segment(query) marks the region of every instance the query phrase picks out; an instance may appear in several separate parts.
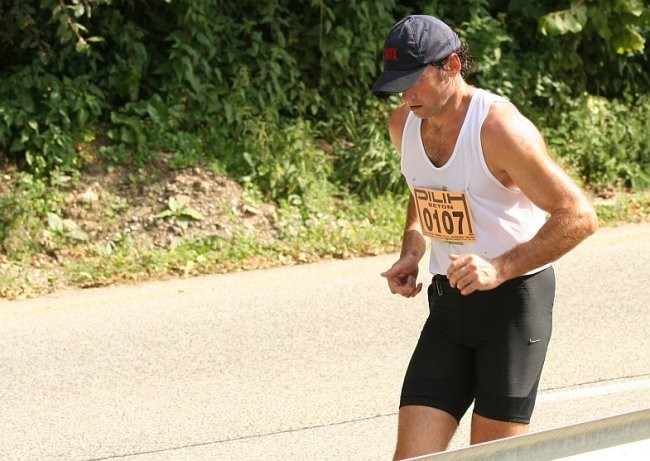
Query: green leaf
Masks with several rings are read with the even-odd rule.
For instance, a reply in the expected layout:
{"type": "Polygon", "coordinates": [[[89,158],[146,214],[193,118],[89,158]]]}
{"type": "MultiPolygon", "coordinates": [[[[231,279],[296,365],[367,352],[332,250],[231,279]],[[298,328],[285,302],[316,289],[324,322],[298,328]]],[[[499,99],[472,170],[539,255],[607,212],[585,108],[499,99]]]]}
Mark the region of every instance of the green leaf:
{"type": "Polygon", "coordinates": [[[124,129],[119,130],[120,134],[119,139],[123,142],[129,144],[134,144],[136,140],[136,138],[135,134],[132,129],[126,128],[122,128],[124,129]]]}
{"type": "Polygon", "coordinates": [[[635,53],[639,53],[643,52],[645,45],[645,41],[644,37],[628,26],[620,34],[615,36],[612,41],[615,49],[618,54],[635,53]]]}
{"type": "Polygon", "coordinates": [[[75,46],[75,50],[80,53],[89,51],[90,46],[82,39],[81,39],[77,41],[75,46]]]}
{"type": "Polygon", "coordinates": [[[176,213],[181,210],[182,206],[180,202],[174,197],[173,196],[168,199],[168,205],[169,209],[172,213],[176,213]]]}
{"type": "Polygon", "coordinates": [[[81,241],[87,241],[89,237],[87,233],[83,231],[79,230],[72,230],[74,231],[70,231],[67,235],[68,237],[74,240],[81,241]]]}
{"type": "Polygon", "coordinates": [[[153,216],[155,220],[156,219],[161,219],[169,217],[174,216],[174,213],[170,210],[165,210],[153,216]]]}
{"type": "Polygon", "coordinates": [[[204,217],[201,212],[192,208],[187,207],[182,209],[181,214],[195,220],[202,220],[205,218],[204,217]]]}
{"type": "Polygon", "coordinates": [[[645,10],[644,1],[642,0],[628,0],[626,6],[628,7],[627,11],[631,14],[637,17],[639,17],[643,14],[645,10]]]}
{"type": "Polygon", "coordinates": [[[10,147],[10,152],[16,152],[24,150],[25,145],[24,144],[23,140],[18,138],[15,138],[12,143],[10,147]]]}
{"type": "Polygon", "coordinates": [[[53,213],[47,213],[48,227],[51,231],[58,233],[62,233],[64,228],[63,224],[63,220],[57,215],[53,213]]]}
{"type": "Polygon", "coordinates": [[[79,3],[73,7],[73,11],[76,18],[83,16],[85,11],[85,8],[83,3],[79,3]]]}
{"type": "Polygon", "coordinates": [[[581,32],[587,21],[587,7],[583,5],[579,5],[567,10],[563,10],[550,13],[540,18],[539,25],[540,32],[544,35],[563,35],[569,33],[577,33],[581,32]]]}

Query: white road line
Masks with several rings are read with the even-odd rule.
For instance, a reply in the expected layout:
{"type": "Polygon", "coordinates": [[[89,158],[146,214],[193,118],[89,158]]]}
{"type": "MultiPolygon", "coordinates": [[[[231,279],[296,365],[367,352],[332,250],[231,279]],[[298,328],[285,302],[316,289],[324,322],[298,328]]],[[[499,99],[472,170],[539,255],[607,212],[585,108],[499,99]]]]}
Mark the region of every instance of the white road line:
{"type": "Polygon", "coordinates": [[[650,378],[643,378],[629,381],[590,386],[583,386],[575,388],[549,391],[545,392],[540,392],[537,399],[537,403],[548,403],[572,400],[583,398],[588,398],[618,393],[646,390],[650,390],[650,378]]]}

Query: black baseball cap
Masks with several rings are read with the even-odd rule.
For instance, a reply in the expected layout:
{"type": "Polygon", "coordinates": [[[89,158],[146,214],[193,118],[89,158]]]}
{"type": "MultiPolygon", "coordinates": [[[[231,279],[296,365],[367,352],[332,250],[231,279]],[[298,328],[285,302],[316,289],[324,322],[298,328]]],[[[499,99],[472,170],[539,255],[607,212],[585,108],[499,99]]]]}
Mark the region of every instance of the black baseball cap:
{"type": "Polygon", "coordinates": [[[384,70],[373,86],[373,93],[400,93],[407,90],[416,83],[424,71],[427,65],[442,60],[458,50],[461,46],[460,38],[449,26],[439,19],[429,15],[411,15],[396,23],[387,35],[384,46],[384,70]]]}

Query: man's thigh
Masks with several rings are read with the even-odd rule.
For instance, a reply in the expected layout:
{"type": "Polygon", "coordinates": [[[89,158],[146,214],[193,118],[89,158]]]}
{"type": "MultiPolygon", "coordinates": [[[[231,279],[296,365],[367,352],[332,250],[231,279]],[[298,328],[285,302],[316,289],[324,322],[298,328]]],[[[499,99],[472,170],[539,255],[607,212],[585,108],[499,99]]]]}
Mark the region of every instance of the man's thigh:
{"type": "Polygon", "coordinates": [[[534,407],[539,382],[552,330],[552,310],[554,299],[554,272],[550,268],[537,274],[508,282],[496,292],[495,305],[489,307],[492,313],[489,318],[484,318],[482,322],[483,328],[490,331],[489,336],[478,346],[476,358],[477,381],[476,398],[474,412],[486,418],[507,422],[528,424],[534,407]]]}
{"type": "Polygon", "coordinates": [[[405,375],[399,407],[410,406],[424,406],[438,409],[454,416],[456,420],[460,421],[473,400],[476,380],[474,350],[462,344],[460,336],[463,324],[463,312],[462,307],[466,300],[460,293],[449,292],[439,295],[429,287],[430,314],[424,326],[405,375]]]}

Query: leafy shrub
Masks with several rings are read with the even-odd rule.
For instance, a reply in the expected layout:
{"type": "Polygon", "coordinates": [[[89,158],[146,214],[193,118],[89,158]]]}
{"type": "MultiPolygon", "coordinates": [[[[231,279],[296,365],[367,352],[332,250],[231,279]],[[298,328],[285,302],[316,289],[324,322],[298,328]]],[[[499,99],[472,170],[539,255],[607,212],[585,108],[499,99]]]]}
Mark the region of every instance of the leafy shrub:
{"type": "Polygon", "coordinates": [[[4,189],[0,189],[0,249],[2,253],[18,260],[26,256],[44,249],[44,243],[43,233],[46,229],[47,216],[51,213],[58,213],[63,204],[63,194],[59,192],[62,185],[69,178],[61,177],[54,177],[46,182],[29,174],[18,174],[17,178],[13,179],[11,187],[4,189]]]}
{"type": "Polygon", "coordinates": [[[0,146],[5,146],[9,156],[25,163],[31,171],[41,175],[55,170],[72,171],[78,168],[78,154],[75,149],[75,145],[83,140],[84,131],[90,128],[90,121],[94,121],[102,109],[102,92],[85,76],[60,78],[48,73],[38,64],[24,68],[5,79],[0,86],[0,146]]]}
{"type": "Polygon", "coordinates": [[[348,110],[339,114],[340,123],[338,141],[333,147],[333,152],[336,156],[334,173],[332,179],[343,189],[366,198],[377,196],[388,193],[399,193],[404,191],[405,184],[401,176],[399,155],[395,150],[387,135],[387,121],[380,107],[375,104],[368,104],[361,110],[348,110]],[[382,123],[370,123],[371,119],[382,120],[382,123]]]}
{"type": "Polygon", "coordinates": [[[316,146],[309,122],[299,119],[293,124],[281,126],[276,123],[267,121],[262,117],[245,122],[244,140],[237,146],[243,149],[238,154],[245,163],[238,166],[244,182],[252,183],[266,193],[268,199],[277,199],[303,195],[312,187],[327,180],[331,171],[331,162],[324,151],[316,146]]]}
{"type": "MultiPolygon", "coordinates": [[[[594,115],[580,101],[584,92],[613,100],[607,130],[626,118],[621,105],[648,91],[647,54],[643,53],[650,15],[640,0],[526,1],[466,0],[452,4],[435,0],[326,2],[322,0],[281,0],[226,2],[203,0],[167,0],[143,5],[135,0],[29,0],[0,3],[0,46],[4,60],[0,73],[0,153],[35,175],[46,176],[58,171],[74,171],[82,166],[83,143],[92,138],[102,145],[101,152],[117,161],[145,166],[163,151],[172,153],[175,167],[208,161],[260,189],[270,199],[278,200],[300,194],[326,180],[361,196],[400,191],[398,164],[385,127],[392,100],[376,100],[369,90],[381,67],[381,46],[389,26],[408,13],[436,14],[457,28],[481,65],[470,81],[509,97],[528,114],[538,114],[561,146],[582,117],[594,115]]],[[[637,187],[645,182],[635,164],[612,167],[567,147],[566,154],[589,181],[612,181],[614,173],[621,184],[637,187]]],[[[634,143],[619,135],[628,155],[605,144],[589,148],[605,148],[620,161],[644,159],[643,142],[634,143]]]]}
{"type": "Polygon", "coordinates": [[[650,185],[650,97],[644,95],[635,102],[629,101],[608,100],[597,96],[586,95],[576,100],[568,111],[561,114],[558,125],[549,129],[547,135],[551,149],[563,157],[583,179],[587,183],[604,187],[620,186],[640,190],[650,185]]]}

